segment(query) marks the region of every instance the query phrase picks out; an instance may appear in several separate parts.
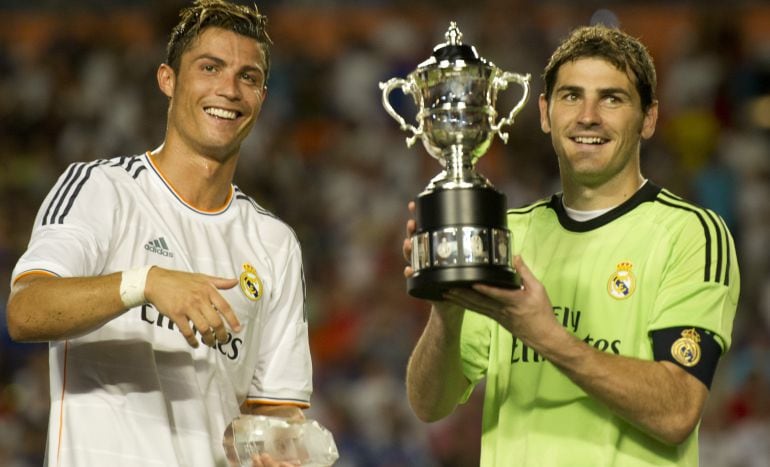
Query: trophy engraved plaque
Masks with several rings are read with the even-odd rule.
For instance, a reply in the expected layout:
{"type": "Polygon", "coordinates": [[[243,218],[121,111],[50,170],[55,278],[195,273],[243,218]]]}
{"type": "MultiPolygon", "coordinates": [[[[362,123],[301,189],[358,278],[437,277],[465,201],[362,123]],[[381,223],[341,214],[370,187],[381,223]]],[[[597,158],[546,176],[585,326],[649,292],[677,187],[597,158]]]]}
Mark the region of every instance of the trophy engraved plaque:
{"type": "Polygon", "coordinates": [[[394,78],[380,84],[383,105],[388,114],[398,122],[402,130],[412,133],[405,139],[409,148],[420,138],[428,153],[440,162],[443,169],[416,198],[416,231],[412,238],[412,266],[415,273],[407,279],[407,291],[411,296],[441,301],[444,291],[480,283],[507,288],[520,287],[520,279],[511,265],[511,235],[506,222],[507,198],[475,169],[476,162],[487,151],[496,133],[506,143],[509,136],[501,128],[511,124],[528,99],[530,76],[503,71],[490,62],[479,56],[474,47],[461,43],[462,35],[454,21],[445,34],[446,42],[436,46],[430,58],[422,63],[404,79],[394,78]],[[498,91],[506,89],[511,81],[523,87],[523,95],[507,116],[497,121],[496,100],[498,91]],[[389,95],[396,87],[413,98],[418,110],[416,117],[417,126],[408,123],[390,104],[389,95]]]}

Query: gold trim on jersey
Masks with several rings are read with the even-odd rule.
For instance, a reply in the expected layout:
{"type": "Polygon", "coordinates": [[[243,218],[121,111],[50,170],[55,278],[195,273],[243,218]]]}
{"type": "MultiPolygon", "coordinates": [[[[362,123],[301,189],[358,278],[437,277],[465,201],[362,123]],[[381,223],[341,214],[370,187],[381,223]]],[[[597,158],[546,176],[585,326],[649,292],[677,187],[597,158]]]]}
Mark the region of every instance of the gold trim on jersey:
{"type": "Polygon", "coordinates": [[[50,271],[39,269],[30,270],[20,273],[19,275],[12,279],[12,287],[19,280],[25,277],[37,275],[39,276],[52,277],[58,277],[56,274],[50,271]]]}
{"type": "Polygon", "coordinates": [[[631,262],[624,261],[616,265],[616,270],[610,277],[608,281],[607,288],[609,295],[616,299],[621,300],[628,298],[634,293],[636,286],[636,278],[632,271],[633,265],[631,262]]]}
{"type": "Polygon", "coordinates": [[[699,344],[701,340],[699,333],[693,328],[681,331],[681,337],[674,342],[671,347],[671,355],[675,360],[684,366],[689,367],[693,367],[700,361],[701,355],[701,349],[699,344]]]}
{"type": "Polygon", "coordinates": [[[156,154],[146,150],[146,156],[151,167],[161,180],[177,199],[189,208],[197,212],[208,215],[212,215],[219,214],[227,210],[233,200],[235,193],[234,187],[230,183],[227,199],[221,207],[210,209],[199,208],[185,198],[181,194],[156,164],[153,158],[156,154]]]}
{"type": "Polygon", "coordinates": [[[242,290],[248,299],[255,301],[259,300],[262,296],[263,292],[263,284],[254,267],[248,263],[243,263],[243,271],[240,276],[239,282],[242,290]]]}
{"type": "Polygon", "coordinates": [[[283,400],[271,400],[255,398],[256,399],[248,399],[242,404],[242,408],[250,408],[262,406],[269,406],[273,407],[278,406],[289,406],[303,408],[308,408],[311,406],[310,403],[306,402],[283,400]]]}

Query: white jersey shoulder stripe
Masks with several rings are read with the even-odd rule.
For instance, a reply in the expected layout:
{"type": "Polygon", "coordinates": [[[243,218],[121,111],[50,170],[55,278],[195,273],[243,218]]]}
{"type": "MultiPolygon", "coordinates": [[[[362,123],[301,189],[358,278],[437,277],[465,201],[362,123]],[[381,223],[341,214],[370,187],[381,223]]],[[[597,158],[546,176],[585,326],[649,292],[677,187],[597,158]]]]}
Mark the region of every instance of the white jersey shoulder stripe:
{"type": "MultiPolygon", "coordinates": [[[[100,159],[89,162],[79,162],[70,165],[55,188],[55,193],[48,206],[42,220],[42,225],[55,224],[61,224],[71,208],[86,182],[90,179],[91,174],[94,169],[101,166],[123,167],[129,174],[133,165],[140,160],[140,156],[123,156],[110,159],[100,159]]],[[[140,167],[134,175],[134,179],[143,168],[140,167]]]]}
{"type": "Polygon", "coordinates": [[[91,173],[94,168],[108,163],[109,160],[101,159],[87,163],[81,162],[70,165],[64,177],[60,179],[54,196],[48,206],[45,214],[42,219],[42,225],[53,224],[61,224],[68,213],[86,181],[90,178],[91,173]]]}
{"type": "Polygon", "coordinates": [[[294,230],[291,226],[273,213],[269,211],[261,206],[251,197],[242,192],[237,186],[234,186],[234,190],[235,194],[234,199],[247,202],[256,212],[260,214],[271,218],[279,222],[285,226],[291,232],[298,244],[299,243],[299,239],[294,230]]]}
{"type": "Polygon", "coordinates": [[[273,218],[277,220],[281,220],[277,216],[272,213],[261,206],[251,197],[242,192],[237,186],[234,187],[236,199],[246,201],[260,214],[268,216],[273,218]]]}
{"type": "Polygon", "coordinates": [[[109,166],[114,167],[122,167],[132,178],[136,179],[139,173],[140,173],[147,168],[145,163],[144,163],[142,155],[134,155],[132,156],[125,156],[112,159],[113,163],[109,166]],[[134,167],[138,162],[138,166],[135,170],[134,167]]]}

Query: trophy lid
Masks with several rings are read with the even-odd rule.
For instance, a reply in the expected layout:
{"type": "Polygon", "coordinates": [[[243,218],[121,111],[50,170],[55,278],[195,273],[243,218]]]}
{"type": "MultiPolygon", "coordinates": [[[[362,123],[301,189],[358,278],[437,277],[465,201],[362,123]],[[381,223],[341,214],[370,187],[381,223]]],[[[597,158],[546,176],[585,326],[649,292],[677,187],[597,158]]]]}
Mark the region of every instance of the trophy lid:
{"type": "Polygon", "coordinates": [[[488,61],[479,56],[474,46],[462,43],[462,34],[457,26],[456,22],[452,21],[445,35],[446,41],[434,47],[432,55],[429,59],[420,64],[417,68],[424,68],[437,66],[441,67],[453,65],[458,62],[466,64],[477,64],[488,65],[488,61]]]}

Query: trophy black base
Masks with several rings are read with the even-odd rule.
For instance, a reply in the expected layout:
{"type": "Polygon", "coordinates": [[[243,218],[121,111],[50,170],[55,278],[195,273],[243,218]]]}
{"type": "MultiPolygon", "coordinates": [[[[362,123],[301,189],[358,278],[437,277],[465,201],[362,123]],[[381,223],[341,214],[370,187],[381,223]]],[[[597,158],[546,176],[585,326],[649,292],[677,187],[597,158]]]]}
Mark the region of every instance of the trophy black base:
{"type": "Polygon", "coordinates": [[[453,288],[467,288],[476,283],[511,289],[520,287],[521,281],[511,266],[511,239],[506,224],[506,196],[490,186],[475,186],[468,188],[439,189],[421,194],[416,200],[416,231],[412,238],[412,255],[411,264],[415,272],[407,281],[407,292],[414,297],[433,300],[442,300],[445,292],[453,288]]]}
{"type": "Polygon", "coordinates": [[[407,279],[407,292],[412,296],[423,299],[439,301],[444,300],[444,293],[451,289],[469,288],[474,284],[483,284],[506,289],[516,289],[521,287],[520,277],[512,269],[468,266],[469,267],[457,267],[438,269],[427,269],[419,272],[407,279]]]}

